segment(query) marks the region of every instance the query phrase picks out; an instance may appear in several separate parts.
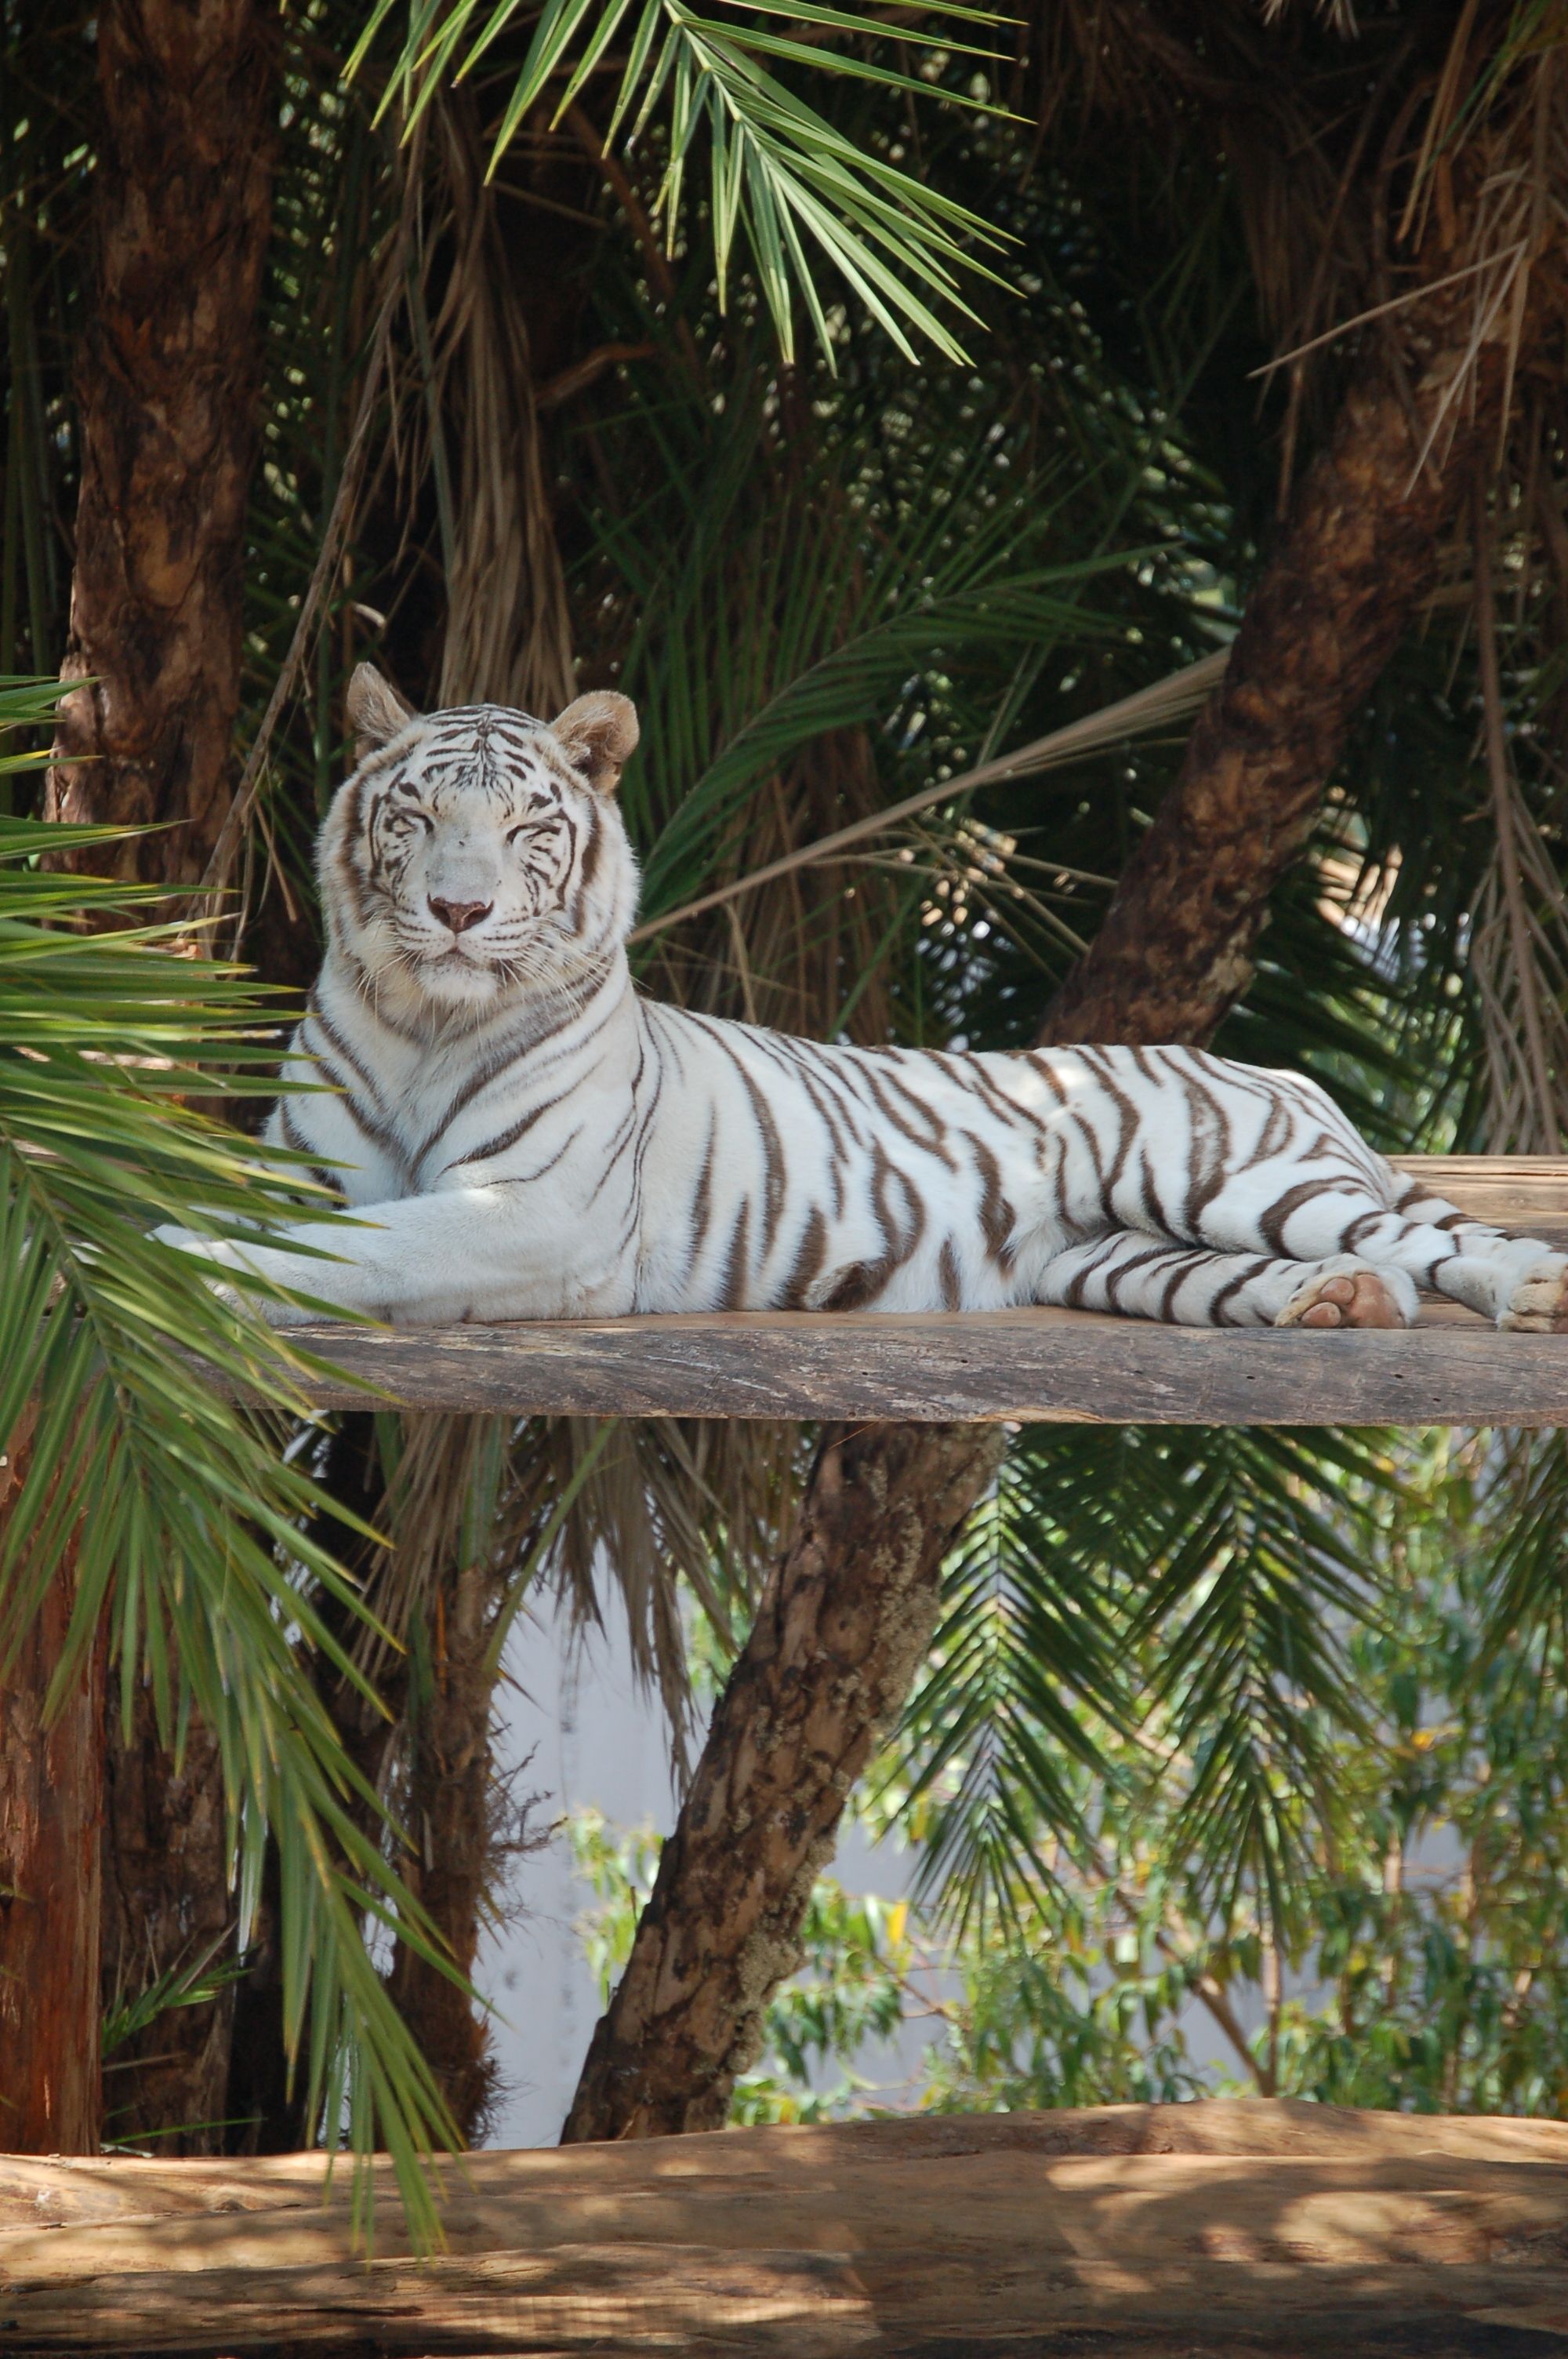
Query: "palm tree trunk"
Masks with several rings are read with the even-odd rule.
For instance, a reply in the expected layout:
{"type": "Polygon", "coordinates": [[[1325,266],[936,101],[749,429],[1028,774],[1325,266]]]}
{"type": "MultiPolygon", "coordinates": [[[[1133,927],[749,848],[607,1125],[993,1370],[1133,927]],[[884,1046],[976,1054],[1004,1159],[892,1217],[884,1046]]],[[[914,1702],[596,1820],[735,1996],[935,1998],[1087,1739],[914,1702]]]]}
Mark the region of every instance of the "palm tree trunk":
{"type": "MultiPolygon", "coordinates": [[[[103,1854],[103,1995],[105,2010],[137,1993],[160,1973],[191,1967],[227,1947],[235,1923],[235,1899],[231,1888],[222,1766],[211,1731],[193,1714],[179,1760],[160,1740],[149,1695],[141,1695],[128,1737],[113,1710],[102,1751],[106,1759],[103,1854]]],[[[156,2136],[158,2154],[171,2157],[222,2150],[233,2006],[232,1986],[211,2001],[168,2009],[119,2048],[108,2061],[104,2092],[105,2130],[114,2140],[133,2143],[156,2136]]]]}
{"type": "Polygon", "coordinates": [[[1000,1434],[989,1426],[832,1428],[823,1436],[798,1526],[765,1587],[751,1633],[717,1707],[700,1760],[641,1919],[627,1971],[597,2029],[562,2136],[564,2143],[721,2128],[736,2077],[756,2059],[767,1998],[800,1962],[800,1928],[814,1880],[832,1854],[843,1803],[905,1699],[936,1623],[942,1560],[1000,1458],[1000,1434]]]}
{"type": "MultiPolygon", "coordinates": [[[[89,319],[78,367],[81,470],[65,679],[90,679],[61,701],[45,809],[55,819],[164,827],[119,852],[122,873],[178,883],[198,879],[229,799],[232,731],[240,701],[243,531],[256,442],[259,288],[269,233],[276,89],[275,0],[108,0],[98,15],[100,120],[94,181],[94,264],[89,319]]],[[[60,1775],[92,1787],[71,1809],[82,1825],[102,1807],[104,1751],[110,1757],[103,1832],[103,1995],[106,2004],[204,1951],[232,1918],[226,1827],[211,1742],[193,1724],[178,1774],[144,1696],[126,1736],[115,1719],[59,1754],[60,1775]]],[[[167,2012],[114,2060],[114,2128],[159,2137],[164,2151],[209,2150],[222,2136],[200,2127],[170,2145],[167,2132],[215,2122],[224,2110],[230,2001],[167,2012]]],[[[97,1870],[90,1879],[93,1925],[46,1953],[58,1962],[100,1956],[97,1870]]]]}
{"type": "MultiPolygon", "coordinates": [[[[488,1565],[444,1569],[431,1605],[433,1626],[424,1636],[428,1674],[411,1685],[407,1713],[407,1776],[400,1807],[414,1846],[404,1870],[408,1887],[443,1934],[460,1973],[470,1979],[497,1872],[492,1836],[498,1799],[492,1753],[493,1675],[488,1662],[499,1583],[488,1565]]],[[[484,2129],[496,2080],[487,2021],[475,2012],[463,1989],[406,1942],[396,1943],[388,1984],[395,2001],[434,2072],[465,2142],[477,2143],[484,2129]]]]}
{"type": "MultiPolygon", "coordinates": [[[[597,2030],[562,2137],[567,2142],[721,2127],[736,2074],[754,2055],[767,1998],[799,1962],[799,1931],[814,1876],[833,1853],[842,1807],[879,1734],[900,1712],[935,1621],[941,1559],[1001,1460],[1001,1430],[888,1426],[827,1441],[811,1476],[795,1539],[780,1561],[718,1711],[621,1982],[597,2030]],[[839,1633],[856,1634],[847,1662],[839,1633]]],[[[1047,1011],[1041,1042],[1092,1039],[1142,1043],[1206,1038],[1246,988],[1272,886],[1307,841],[1346,734],[1433,578],[1439,534],[1466,497],[1476,455],[1497,429],[1502,356],[1486,353],[1470,397],[1426,455],[1427,432],[1463,366],[1472,294],[1428,298],[1400,361],[1382,354],[1347,393],[1331,441],[1300,485],[1289,530],[1256,588],[1222,684],[1198,720],[1178,782],[1123,875],[1103,928],[1047,1011]]]]}
{"type": "Polygon", "coordinates": [[[1465,367],[1475,296],[1463,285],[1421,306],[1421,344],[1408,369],[1384,351],[1347,390],[1331,438],[1302,482],[1287,531],[1250,597],[1224,676],[1195,726],[1179,777],[1126,867],[1092,945],[1054,997],[1041,1041],[1203,1042],[1249,987],[1272,889],[1309,840],[1347,733],[1434,581],[1439,537],[1464,510],[1477,456],[1497,435],[1505,360],[1497,343],[1484,350],[1466,394],[1443,409],[1465,367]]]}
{"type": "Polygon", "coordinates": [[[182,883],[199,880],[228,802],[232,729],[240,700],[242,535],[256,442],[257,304],[270,224],[276,103],[276,8],[270,0],[108,0],[97,21],[101,130],[95,173],[95,266],[90,317],[78,376],[82,463],[69,639],[61,677],[91,680],[61,702],[46,809],[57,819],[171,827],[120,852],[124,873],[182,883]]]}
{"type": "MultiPolygon", "coordinates": [[[[0,1686],[0,2147],[20,2153],[80,2155],[98,2152],[101,2123],[99,1958],[101,1830],[103,1784],[102,1735],[103,1666],[96,1648],[57,1715],[45,1725],[42,1702],[60,1658],[74,1597],[68,1558],[0,1686]]],[[[27,1444],[26,1424],[0,1460],[0,1517],[22,1477],[27,1444]]]]}

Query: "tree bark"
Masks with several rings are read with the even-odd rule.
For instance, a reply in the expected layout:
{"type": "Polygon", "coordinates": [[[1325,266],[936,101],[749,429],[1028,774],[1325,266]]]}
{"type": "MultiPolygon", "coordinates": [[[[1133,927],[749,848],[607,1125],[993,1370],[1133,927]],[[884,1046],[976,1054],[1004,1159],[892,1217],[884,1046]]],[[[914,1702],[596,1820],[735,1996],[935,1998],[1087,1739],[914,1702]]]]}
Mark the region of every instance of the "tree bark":
{"type": "Polygon", "coordinates": [[[1202,1043],[1248,988],[1272,890],[1307,842],[1349,730],[1435,579],[1440,536],[1464,506],[1479,454],[1496,440],[1505,372],[1499,342],[1482,349],[1471,395],[1438,415],[1465,362],[1476,295],[1468,283],[1429,297],[1415,310],[1400,359],[1383,343],[1347,390],[1329,441],[1303,479],[1285,535],[1249,597],[1224,677],[1195,723],[1178,778],[1121,875],[1100,929],[1053,999],[1041,1042],[1202,1043]]]}
{"type": "Polygon", "coordinates": [[[257,304],[269,229],[276,104],[276,8],[265,0],[109,0],[99,15],[98,52],[102,123],[96,167],[94,283],[79,375],[81,477],[65,679],[93,679],[62,701],[45,809],[52,819],[172,826],[117,850],[120,874],[183,884],[199,880],[228,802],[232,734],[240,699],[242,537],[256,441],[257,304]]]}
{"type": "MultiPolygon", "coordinates": [[[[471,1980],[492,1878],[497,1798],[492,1737],[493,1680],[486,1666],[498,1585],[487,1565],[443,1571],[429,1606],[430,1679],[407,1704],[407,1783],[401,1808],[415,1848],[403,1871],[410,1890],[442,1932],[460,1973],[471,1980]]],[[[497,2081],[487,2024],[462,1990],[412,1947],[397,1943],[388,1984],[394,2000],[437,2079],[460,2130],[470,2144],[481,2136],[497,2081]]]]}
{"type": "MultiPolygon", "coordinates": [[[[87,327],[77,371],[81,461],[70,635],[61,677],[91,680],[61,701],[45,810],[53,819],[160,829],[115,851],[119,874],[176,884],[198,880],[229,799],[232,730],[240,701],[242,541],[257,436],[258,297],[270,228],[277,16],[274,0],[106,0],[97,17],[100,109],[93,201],[94,255],[87,327]]],[[[108,1910],[103,1995],[105,2004],[200,1953],[232,1918],[222,1798],[211,1739],[193,1723],[178,1778],[145,1709],[126,1741],[98,1721],[85,1752],[111,1761],[104,1833],[108,1910]]],[[[230,2003],[168,2013],[117,2059],[110,2084],[115,2127],[143,2135],[214,2120],[222,2114],[230,2003]]],[[[59,1955],[99,1955],[98,1930],[59,1955]]],[[[215,2135],[196,2131],[182,2142],[200,2151],[215,2135]]]]}
{"type": "MultiPolygon", "coordinates": [[[[100,1649],[92,1650],[77,1685],[51,1723],[44,1723],[42,1702],[61,1654],[75,1595],[70,1559],[50,1583],[40,1610],[0,1686],[0,2146],[16,2153],[86,2155],[99,2151],[101,2110],[99,1995],[100,1854],[103,1810],[102,1705],[103,1669],[100,1649]]],[[[23,1477],[27,1443],[25,1433],[14,1436],[0,1461],[0,1518],[23,1477]]]]}
{"type": "Polygon", "coordinates": [[[766,1585],[750,1636],[719,1701],[691,1788],[668,1843],[621,1984],[597,2028],[563,2135],[563,2144],[720,2128],[737,2077],[760,2052],[764,2007],[772,1992],[800,1962],[800,1928],[815,1878],[832,1854],[843,1805],[881,1734],[900,1710],[935,1626],[942,1559],[1000,1461],[1001,1436],[988,1427],[830,1429],[823,1438],[799,1525],[766,1585]]]}
{"type": "MultiPolygon", "coordinates": [[[[796,1538],[781,1560],[719,1707],[611,2006],[597,2028],[562,2141],[658,2135],[722,2126],[736,2074],[755,2054],[766,1999],[798,1962],[798,1932],[813,1876],[832,1854],[844,1802],[879,1734],[901,1710],[935,1620],[940,1562],[969,1508],[1001,1461],[1004,1431],[888,1425],[827,1441],[812,1473],[796,1538]],[[859,1636],[849,1680],[833,1642],[841,1627],[859,1636]],[[892,1577],[904,1618],[879,1622],[892,1577]]],[[[1385,340],[1347,392],[1329,443],[1302,481],[1286,534],[1253,592],[1223,681],[1196,724],[1178,781],[1122,876],[1099,934],[1053,1000],[1038,1036],[1042,1043],[1098,1039],[1137,1044],[1205,1040],[1247,987],[1271,889],[1308,840],[1345,737],[1434,576],[1439,535],[1467,494],[1477,455],[1497,430],[1504,373],[1499,350],[1483,350],[1471,392],[1423,457],[1431,428],[1465,362],[1475,289],[1464,286],[1432,296],[1405,316],[1401,355],[1385,340]]]]}
{"type": "MultiPolygon", "coordinates": [[[[102,1987],[105,2009],[135,1994],[162,1973],[193,1965],[209,1953],[221,1954],[234,1925],[224,1784],[217,1742],[199,1717],[192,1715],[180,1764],[159,1740],[150,1694],[141,1693],[128,1736],[112,1710],[106,1743],[102,1987]]],[[[228,1987],[209,2002],[168,2009],[114,2051],[105,2065],[105,2130],[113,2139],[133,2143],[156,2135],[158,2153],[173,2157],[222,2152],[233,1994],[228,1987]]]]}

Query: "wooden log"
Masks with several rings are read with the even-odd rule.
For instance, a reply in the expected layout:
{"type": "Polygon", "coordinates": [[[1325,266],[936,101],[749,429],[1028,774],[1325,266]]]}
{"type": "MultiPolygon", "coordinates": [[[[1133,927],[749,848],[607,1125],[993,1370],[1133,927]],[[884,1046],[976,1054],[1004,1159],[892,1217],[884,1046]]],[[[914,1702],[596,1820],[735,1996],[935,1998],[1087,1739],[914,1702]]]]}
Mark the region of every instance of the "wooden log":
{"type": "Polygon", "coordinates": [[[1568,2124],[1361,2114],[1302,2104],[1234,2101],[1011,2116],[951,2116],[477,2156],[447,2171],[446,2249],[428,2263],[412,2259],[381,2165],[374,2256],[355,2254],[342,2167],[327,2191],[319,2156],[177,2163],[0,2161],[0,2351],[95,2354],[728,2354],[728,2359],[994,2359],[1095,2352],[1203,2359],[1206,2354],[1541,2354],[1568,2336],[1568,2124]]]}
{"type": "MultiPolygon", "coordinates": [[[[336,1325],[297,1331],[297,1340],[356,1381],[320,1376],[308,1389],[319,1408],[364,1406],[363,1384],[412,1408],[514,1413],[955,1421],[1562,1426],[1568,1423],[1568,1338],[1503,1334],[1455,1305],[1432,1303],[1411,1332],[1202,1331],[1047,1308],[986,1313],[754,1313],[378,1330],[336,1325]]],[[[1408,1158],[1404,1163],[1466,1210],[1568,1250],[1568,1158],[1408,1158]]]]}

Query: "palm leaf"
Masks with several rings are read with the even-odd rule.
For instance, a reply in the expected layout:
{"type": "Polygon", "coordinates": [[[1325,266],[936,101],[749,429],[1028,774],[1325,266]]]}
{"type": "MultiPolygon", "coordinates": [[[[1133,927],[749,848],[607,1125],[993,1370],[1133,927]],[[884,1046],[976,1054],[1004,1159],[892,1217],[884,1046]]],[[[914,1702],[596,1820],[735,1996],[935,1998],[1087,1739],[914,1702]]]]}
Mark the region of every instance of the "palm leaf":
{"type": "MultiPolygon", "coordinates": [[[[832,75],[927,101],[933,85],[845,45],[878,31],[876,21],[828,7],[701,10],[681,1],[550,0],[539,13],[495,135],[492,173],[525,120],[556,86],[552,121],[557,124],[608,58],[615,39],[631,18],[631,40],[611,114],[611,142],[635,107],[634,142],[663,99],[668,98],[668,158],[656,205],[672,243],[681,222],[686,162],[705,125],[712,157],[712,221],[720,310],[725,308],[735,230],[744,223],[784,356],[795,358],[794,292],[805,295],[821,349],[831,364],[834,345],[806,249],[808,244],[847,281],[901,352],[914,358],[913,333],[956,359],[962,350],[926,295],[974,316],[958,294],[958,272],[978,270],[968,246],[999,242],[976,212],[853,139],[778,79],[772,64],[832,75]],[[769,16],[811,29],[813,40],[768,28],[769,16]]],[[[415,12],[388,77],[383,108],[397,101],[411,132],[439,88],[471,72],[525,12],[524,0],[427,0],[415,12]]],[[[989,11],[943,3],[896,27],[899,39],[946,53],[986,55],[963,37],[998,21],[989,11]]],[[[363,67],[394,3],[377,0],[346,66],[351,77],[363,67]]],[[[941,94],[963,106],[978,103],[967,91],[946,88],[941,94]]]]}
{"type": "MultiPolygon", "coordinates": [[[[388,2147],[418,2234],[436,2224],[419,2157],[451,2136],[432,2074],[409,2042],[366,1948],[362,1921],[393,1929],[438,1961],[439,1939],[409,1900],[382,1843],[363,1829],[380,1823],[375,1798],[351,1767],[304,1668],[313,1650],[359,1679],[313,1596],[359,1614],[357,1593],[308,1529],[328,1504],[279,1442],[304,1413],[299,1382],[310,1363],[214,1298],[195,1262],[148,1234],[170,1219],[221,1229],[331,1217],[292,1158],[243,1139],[187,1101],[268,1093],[275,1003],[234,969],[177,955],[172,923],[68,932],[57,921],[91,912],[98,927],[149,893],[30,865],[41,849],[79,851],[107,834],[0,820],[0,1439],[14,1436],[29,1403],[37,1412],[24,1474],[0,1539],[0,1662],[11,1658],[68,1549],[74,1548],[75,1609],[45,1710],[54,1710],[104,1623],[126,1712],[138,1680],[149,1680],[167,1742],[188,1694],[217,1738],[241,1868],[242,1914],[257,1886],[259,1847],[270,1830],[279,1847],[285,1917],[284,2014],[290,2049],[308,2072],[311,2107],[328,2140],[388,2147]]],[[[13,724],[46,716],[58,687],[10,690],[0,709],[13,724]]]]}

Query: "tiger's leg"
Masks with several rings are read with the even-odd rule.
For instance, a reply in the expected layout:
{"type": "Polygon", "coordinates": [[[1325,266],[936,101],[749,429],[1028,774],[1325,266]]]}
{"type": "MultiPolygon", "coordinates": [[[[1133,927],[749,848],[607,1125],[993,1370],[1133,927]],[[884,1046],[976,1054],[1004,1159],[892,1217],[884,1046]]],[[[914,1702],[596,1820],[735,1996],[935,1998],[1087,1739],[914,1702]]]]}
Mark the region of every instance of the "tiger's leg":
{"type": "Polygon", "coordinates": [[[1465,1214],[1444,1200],[1426,1194],[1418,1180],[1408,1181],[1388,1202],[1340,1178],[1318,1186],[1303,1186],[1263,1217],[1259,1228],[1271,1246],[1304,1260],[1346,1254],[1384,1273],[1400,1272],[1509,1328],[1544,1331],[1568,1329],[1568,1258],[1539,1240],[1516,1237],[1465,1214]]]}
{"type": "MultiPolygon", "coordinates": [[[[269,1230],[265,1242],[195,1236],[174,1228],[158,1231],[160,1239],[219,1271],[243,1271],[319,1303],[396,1325],[620,1315],[633,1310],[635,1280],[622,1237],[608,1220],[593,1230],[578,1207],[550,1219],[551,1205],[531,1216],[520,1200],[525,1191],[504,1184],[449,1189],[356,1208],[349,1222],[327,1229],[318,1224],[269,1230]]],[[[333,1313],[301,1303],[266,1299],[264,1313],[271,1324],[292,1327],[333,1313]]]]}
{"type": "Polygon", "coordinates": [[[1049,1304],[1119,1312],[1187,1326],[1405,1327],[1414,1320],[1417,1303],[1415,1285],[1399,1269],[1377,1271],[1355,1256],[1335,1255],[1309,1264],[1280,1257],[1184,1246],[1138,1232],[1119,1231],[1064,1251],[1045,1265],[1037,1299],[1049,1304]]]}
{"type": "Polygon", "coordinates": [[[1493,1319],[1501,1329],[1529,1332],[1562,1332],[1568,1328],[1568,1257],[1541,1241],[1521,1238],[1465,1214],[1444,1199],[1428,1194],[1420,1180],[1411,1178],[1395,1196],[1394,1210],[1405,1222],[1439,1230],[1453,1238],[1455,1249],[1449,1259],[1436,1262],[1430,1282],[1438,1291],[1493,1319]]]}

